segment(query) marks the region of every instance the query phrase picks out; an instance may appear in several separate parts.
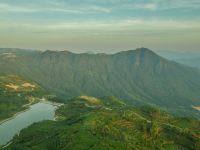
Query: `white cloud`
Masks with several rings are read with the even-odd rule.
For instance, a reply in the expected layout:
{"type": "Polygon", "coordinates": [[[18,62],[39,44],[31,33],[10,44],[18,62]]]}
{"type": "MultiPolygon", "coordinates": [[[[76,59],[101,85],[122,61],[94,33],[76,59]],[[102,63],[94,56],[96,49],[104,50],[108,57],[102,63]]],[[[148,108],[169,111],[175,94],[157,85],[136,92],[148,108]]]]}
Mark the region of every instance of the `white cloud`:
{"type": "Polygon", "coordinates": [[[152,10],[160,10],[177,9],[183,9],[187,8],[189,9],[198,8],[196,9],[200,8],[200,0],[153,0],[146,2],[142,2],[138,1],[138,2],[133,1],[133,2],[124,0],[123,4],[121,0],[121,2],[124,9],[126,8],[131,9],[135,9],[152,10]]]}
{"type": "Polygon", "coordinates": [[[94,5],[90,5],[92,6],[86,6],[85,9],[82,10],[84,10],[88,11],[86,10],[90,11],[91,9],[91,11],[102,12],[109,13],[113,10],[111,8],[101,7],[94,5]]]}
{"type": "Polygon", "coordinates": [[[55,7],[44,7],[44,8],[29,6],[23,6],[25,7],[12,5],[1,3],[0,4],[0,12],[35,12],[50,11],[66,12],[71,13],[81,13],[80,11],[67,9],[55,7]]]}
{"type": "Polygon", "coordinates": [[[155,3],[159,6],[158,9],[176,9],[191,8],[200,8],[200,1],[198,0],[154,0],[154,4],[155,3]]]}
{"type": "Polygon", "coordinates": [[[125,5],[123,6],[131,9],[139,9],[152,10],[156,10],[157,8],[157,4],[155,3],[134,3],[136,4],[131,4],[125,5]]]}
{"type": "Polygon", "coordinates": [[[73,6],[60,3],[55,3],[50,2],[43,6],[33,5],[28,5],[20,6],[3,3],[0,3],[0,12],[31,12],[29,13],[38,12],[58,12],[74,14],[91,13],[95,13],[99,12],[104,13],[108,13],[112,11],[112,9],[110,8],[102,7],[95,5],[85,5],[73,6]]]}
{"type": "Polygon", "coordinates": [[[147,2],[124,0],[103,0],[98,2],[88,1],[72,4],[68,2],[58,1],[43,1],[39,3],[34,1],[30,3],[18,4],[6,3],[0,2],[0,12],[28,12],[32,13],[37,12],[60,12],[73,14],[92,13],[108,13],[120,10],[132,9],[141,10],[148,10],[153,11],[157,10],[174,9],[179,8],[177,9],[186,8],[200,8],[200,1],[198,0],[151,0],[147,2]],[[102,2],[105,5],[101,5],[102,2]]]}
{"type": "Polygon", "coordinates": [[[68,31],[73,31],[71,30],[78,31],[86,31],[90,30],[107,31],[116,31],[116,32],[120,31],[133,30],[131,31],[150,30],[192,30],[200,30],[200,22],[196,21],[183,21],[163,20],[144,20],[130,19],[130,20],[107,21],[95,21],[75,22],[70,22],[50,23],[43,24],[35,23],[14,23],[16,24],[9,23],[5,23],[0,25],[0,29],[3,28],[21,29],[23,30],[27,29],[31,31],[63,31],[61,30],[68,31]]]}
{"type": "Polygon", "coordinates": [[[32,9],[28,9],[30,8],[16,6],[3,3],[0,3],[0,12],[33,12],[36,10],[32,9]]]}

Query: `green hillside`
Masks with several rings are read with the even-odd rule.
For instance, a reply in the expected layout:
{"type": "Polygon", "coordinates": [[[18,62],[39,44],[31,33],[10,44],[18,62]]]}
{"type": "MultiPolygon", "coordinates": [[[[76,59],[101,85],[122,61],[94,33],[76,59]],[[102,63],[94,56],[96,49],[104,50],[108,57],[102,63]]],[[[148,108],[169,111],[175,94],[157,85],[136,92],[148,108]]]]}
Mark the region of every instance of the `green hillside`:
{"type": "Polygon", "coordinates": [[[154,150],[158,149],[179,150],[196,150],[200,148],[200,122],[194,119],[180,118],[174,118],[156,108],[148,107],[149,106],[133,107],[127,106],[124,102],[114,97],[105,97],[100,99],[86,96],[80,96],[80,97],[72,99],[66,104],[57,110],[58,121],[42,121],[44,122],[34,124],[21,132],[20,135],[15,137],[11,145],[4,149],[9,150],[47,150],[51,149],[56,150],[82,150],[86,149],[91,150],[117,150],[115,149],[124,150],[154,150]]]}
{"type": "Polygon", "coordinates": [[[37,100],[37,98],[39,98],[43,92],[41,88],[36,84],[14,75],[9,75],[3,76],[5,75],[0,75],[0,120],[2,120],[12,116],[16,113],[23,110],[27,109],[28,105],[31,104],[35,103],[37,100]]]}
{"type": "Polygon", "coordinates": [[[37,83],[46,89],[59,95],[67,100],[67,99],[81,95],[88,95],[97,97],[106,96],[115,96],[123,99],[131,104],[150,104],[154,106],[158,106],[171,113],[181,116],[191,116],[198,117],[200,116],[200,112],[191,106],[200,107],[200,74],[199,70],[196,70],[165,59],[159,56],[152,51],[142,47],[141,49],[126,51],[110,55],[106,54],[77,54],[66,51],[51,51],[49,50],[44,52],[38,51],[33,51],[17,50],[11,49],[1,50],[0,61],[0,74],[16,74],[33,81],[37,83]]]}

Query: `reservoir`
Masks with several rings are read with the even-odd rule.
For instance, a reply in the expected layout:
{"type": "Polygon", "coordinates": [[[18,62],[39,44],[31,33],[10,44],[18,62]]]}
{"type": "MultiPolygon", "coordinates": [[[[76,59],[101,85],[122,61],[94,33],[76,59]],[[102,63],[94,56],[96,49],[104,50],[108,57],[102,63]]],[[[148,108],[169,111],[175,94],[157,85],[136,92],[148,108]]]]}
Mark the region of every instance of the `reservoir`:
{"type": "Polygon", "coordinates": [[[39,103],[32,105],[31,105],[29,109],[23,112],[18,114],[14,117],[0,124],[0,145],[4,145],[11,141],[13,137],[17,134],[19,134],[20,130],[21,130],[36,122],[39,122],[45,120],[54,120],[55,116],[55,111],[57,108],[58,107],[54,105],[49,102],[47,103],[43,102],[39,102],[39,103]]]}

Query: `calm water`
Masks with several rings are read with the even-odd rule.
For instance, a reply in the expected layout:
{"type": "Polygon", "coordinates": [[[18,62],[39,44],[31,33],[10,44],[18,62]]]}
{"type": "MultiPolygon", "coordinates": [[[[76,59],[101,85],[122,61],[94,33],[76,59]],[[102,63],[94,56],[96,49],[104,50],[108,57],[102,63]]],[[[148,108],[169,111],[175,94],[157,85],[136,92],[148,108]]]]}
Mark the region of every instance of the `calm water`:
{"type": "Polygon", "coordinates": [[[44,120],[53,120],[54,118],[56,108],[57,107],[50,104],[40,102],[31,106],[30,109],[24,112],[17,115],[16,117],[1,124],[0,125],[0,145],[3,145],[10,141],[14,136],[15,135],[19,133],[22,129],[36,122],[38,122],[44,120]]]}

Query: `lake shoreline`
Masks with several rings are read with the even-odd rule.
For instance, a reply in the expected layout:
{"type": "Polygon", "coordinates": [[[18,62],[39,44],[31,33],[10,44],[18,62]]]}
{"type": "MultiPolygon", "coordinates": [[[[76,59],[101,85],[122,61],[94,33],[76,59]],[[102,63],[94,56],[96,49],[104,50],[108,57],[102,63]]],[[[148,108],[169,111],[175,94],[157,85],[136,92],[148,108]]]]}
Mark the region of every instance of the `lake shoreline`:
{"type": "MultiPolygon", "coordinates": [[[[50,120],[54,121],[58,121],[55,119],[57,118],[55,112],[58,108],[59,109],[60,106],[64,105],[63,103],[59,103],[50,101],[43,99],[39,99],[41,100],[35,101],[33,102],[28,105],[26,103],[26,108],[25,106],[24,110],[18,112],[13,115],[13,116],[1,121],[0,124],[0,126],[5,126],[3,125],[8,123],[6,122],[8,122],[17,118],[18,118],[18,116],[22,114],[27,112],[33,108],[37,108],[35,107],[41,105],[44,107],[39,108],[42,109],[46,107],[43,106],[48,105],[51,105],[52,108],[54,108],[54,114],[50,120]]],[[[12,138],[9,142],[8,140],[8,143],[0,144],[0,148],[5,148],[7,145],[12,143],[12,138]]],[[[23,128],[21,128],[18,132],[20,133],[23,128]]],[[[30,123],[28,126],[31,125],[30,123]]],[[[39,113],[38,115],[40,116],[39,113]]]]}
{"type": "Polygon", "coordinates": [[[18,115],[29,110],[31,105],[32,105],[38,102],[39,101],[33,100],[35,101],[32,101],[28,103],[23,105],[22,108],[25,108],[15,113],[10,117],[7,118],[0,121],[0,125],[12,119],[13,119],[18,115]]]}
{"type": "Polygon", "coordinates": [[[0,125],[6,122],[15,118],[16,118],[16,116],[29,110],[31,108],[29,107],[24,110],[20,111],[16,113],[12,116],[8,118],[1,121],[0,120],[0,125]]]}
{"type": "Polygon", "coordinates": [[[40,103],[40,102],[43,103],[49,104],[54,106],[59,107],[65,104],[61,103],[59,103],[46,100],[40,99],[42,100],[36,101],[38,102],[35,101],[24,105],[24,107],[28,107],[26,108],[25,109],[14,114],[12,116],[1,121],[0,120],[0,125],[6,122],[15,118],[16,118],[16,116],[29,110],[31,108],[29,107],[35,104],[40,103]]]}

